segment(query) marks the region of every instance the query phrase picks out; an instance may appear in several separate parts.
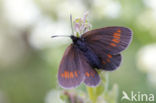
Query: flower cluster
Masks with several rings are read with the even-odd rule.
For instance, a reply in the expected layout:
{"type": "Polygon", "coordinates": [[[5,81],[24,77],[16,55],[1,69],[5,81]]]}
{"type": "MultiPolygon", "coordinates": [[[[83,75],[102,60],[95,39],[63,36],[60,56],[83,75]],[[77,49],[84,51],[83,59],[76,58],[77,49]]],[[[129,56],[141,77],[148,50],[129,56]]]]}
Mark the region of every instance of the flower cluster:
{"type": "Polygon", "coordinates": [[[91,25],[88,21],[88,12],[86,12],[83,17],[84,18],[78,18],[74,20],[74,26],[75,34],[78,36],[85,33],[86,32],[90,30],[92,26],[91,25]]]}

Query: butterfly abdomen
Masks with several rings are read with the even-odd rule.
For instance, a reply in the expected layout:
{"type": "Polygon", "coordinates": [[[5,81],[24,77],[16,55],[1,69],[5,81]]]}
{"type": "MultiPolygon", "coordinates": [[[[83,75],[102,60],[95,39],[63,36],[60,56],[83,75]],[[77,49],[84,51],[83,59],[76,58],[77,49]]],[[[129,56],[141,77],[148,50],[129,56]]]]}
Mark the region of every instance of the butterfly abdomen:
{"type": "Polygon", "coordinates": [[[89,51],[84,52],[84,54],[88,61],[90,65],[94,68],[100,69],[102,66],[101,65],[101,61],[100,60],[94,52],[90,49],[87,50],[89,51]]]}
{"type": "Polygon", "coordinates": [[[79,38],[75,41],[74,40],[74,45],[81,51],[86,58],[89,64],[94,68],[100,69],[102,66],[101,65],[101,61],[100,60],[94,52],[86,45],[85,41],[79,38]]]}

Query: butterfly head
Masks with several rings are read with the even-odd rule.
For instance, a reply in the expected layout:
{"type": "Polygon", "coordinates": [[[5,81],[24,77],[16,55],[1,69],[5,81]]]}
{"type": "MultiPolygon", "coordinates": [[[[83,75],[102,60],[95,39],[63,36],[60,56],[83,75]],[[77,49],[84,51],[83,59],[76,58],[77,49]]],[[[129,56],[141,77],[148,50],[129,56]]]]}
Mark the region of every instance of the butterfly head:
{"type": "Polygon", "coordinates": [[[77,40],[79,40],[79,38],[73,35],[71,35],[70,37],[72,40],[74,44],[75,42],[76,44],[77,40]]]}

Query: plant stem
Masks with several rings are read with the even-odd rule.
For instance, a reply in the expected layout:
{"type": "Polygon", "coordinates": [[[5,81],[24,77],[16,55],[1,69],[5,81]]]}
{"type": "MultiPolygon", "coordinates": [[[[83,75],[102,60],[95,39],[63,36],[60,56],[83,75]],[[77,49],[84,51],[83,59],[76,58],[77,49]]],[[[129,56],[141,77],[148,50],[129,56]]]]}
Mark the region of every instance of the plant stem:
{"type": "Polygon", "coordinates": [[[94,88],[86,86],[90,100],[93,102],[91,103],[96,103],[96,100],[97,98],[94,92],[95,92],[94,89],[94,88]]]}
{"type": "Polygon", "coordinates": [[[72,32],[72,35],[74,35],[73,25],[72,16],[70,13],[70,20],[72,32]]]}
{"type": "Polygon", "coordinates": [[[104,73],[103,71],[101,74],[101,80],[102,78],[101,82],[103,82],[103,83],[99,85],[100,86],[94,88],[86,86],[88,92],[89,98],[92,102],[92,103],[96,103],[97,101],[97,99],[99,95],[99,91],[103,92],[101,91],[103,91],[104,94],[107,94],[108,90],[109,80],[109,73],[107,72],[104,73]],[[102,89],[101,88],[101,87],[105,89],[104,90],[102,89]]]}
{"type": "Polygon", "coordinates": [[[79,33],[76,33],[76,37],[80,37],[79,33]]]}
{"type": "Polygon", "coordinates": [[[108,92],[109,80],[109,73],[107,71],[105,74],[105,92],[108,92]]]}

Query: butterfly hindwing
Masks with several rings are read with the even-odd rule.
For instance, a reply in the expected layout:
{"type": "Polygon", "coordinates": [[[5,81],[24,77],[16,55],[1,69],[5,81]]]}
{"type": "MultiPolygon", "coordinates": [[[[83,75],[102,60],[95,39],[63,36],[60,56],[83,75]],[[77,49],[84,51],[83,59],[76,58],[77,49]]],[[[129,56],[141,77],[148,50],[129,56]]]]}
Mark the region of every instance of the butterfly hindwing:
{"type": "Polygon", "coordinates": [[[81,84],[80,83],[84,80],[84,76],[83,71],[81,66],[81,62],[79,56],[79,52],[77,48],[76,49],[72,43],[66,50],[62,59],[61,62],[58,73],[58,80],[61,87],[66,88],[72,88],[77,86],[81,84]]]}
{"type": "Polygon", "coordinates": [[[126,48],[129,44],[131,40],[132,35],[132,31],[130,29],[123,27],[119,27],[115,26],[117,27],[107,27],[99,29],[92,30],[83,34],[81,38],[85,39],[85,40],[89,46],[92,46],[92,48],[100,50],[98,51],[100,52],[106,52],[110,54],[118,54],[126,48]]]}
{"type": "Polygon", "coordinates": [[[89,86],[93,86],[92,87],[96,86],[100,83],[100,79],[99,75],[95,69],[91,68],[88,68],[84,70],[85,76],[85,78],[84,83],[89,86]]]}
{"type": "Polygon", "coordinates": [[[78,57],[80,57],[81,65],[83,72],[85,76],[85,78],[84,83],[89,86],[97,86],[99,84],[100,80],[100,78],[96,70],[94,69],[96,68],[92,68],[87,61],[86,57],[84,56],[82,52],[79,53],[80,56],[78,57]]]}
{"type": "Polygon", "coordinates": [[[104,70],[111,71],[117,69],[120,65],[122,57],[121,58],[121,54],[112,55],[110,54],[104,54],[100,56],[102,57],[101,58],[102,68],[100,68],[104,70]]]}

